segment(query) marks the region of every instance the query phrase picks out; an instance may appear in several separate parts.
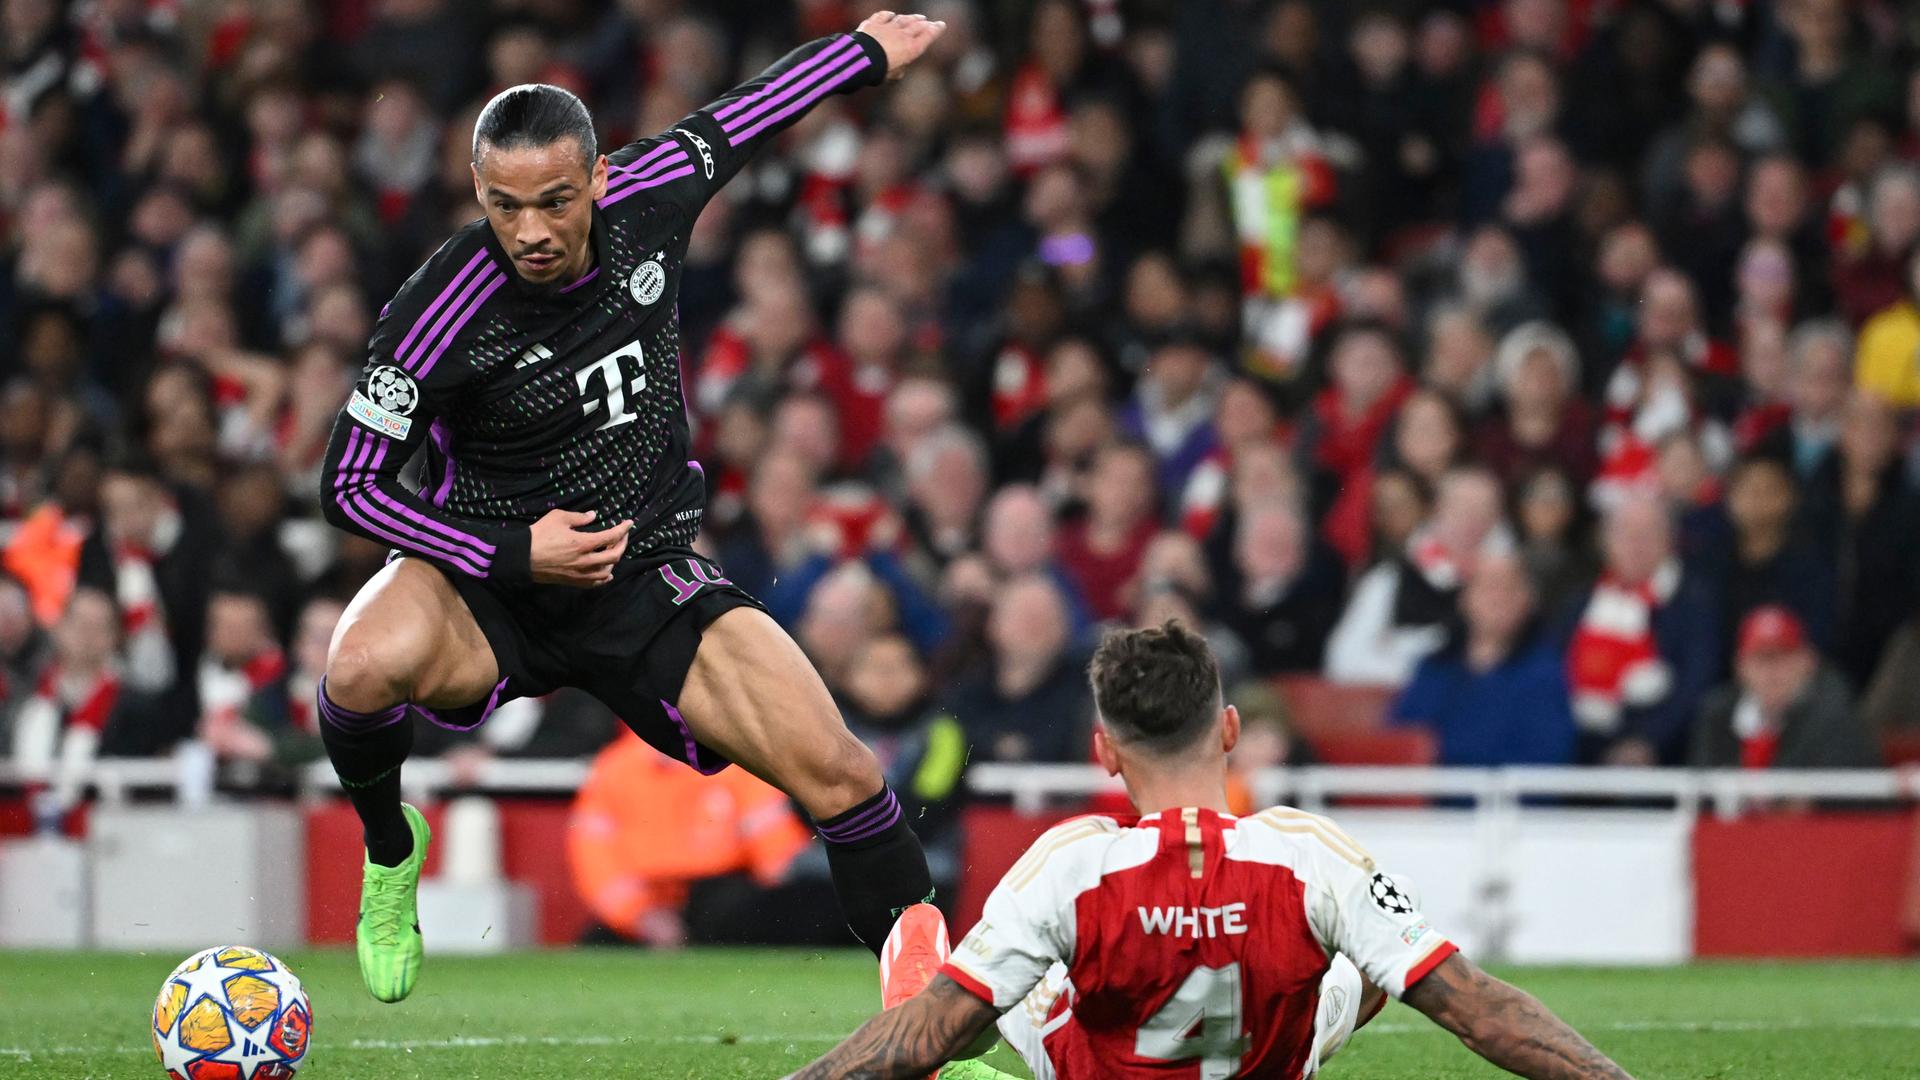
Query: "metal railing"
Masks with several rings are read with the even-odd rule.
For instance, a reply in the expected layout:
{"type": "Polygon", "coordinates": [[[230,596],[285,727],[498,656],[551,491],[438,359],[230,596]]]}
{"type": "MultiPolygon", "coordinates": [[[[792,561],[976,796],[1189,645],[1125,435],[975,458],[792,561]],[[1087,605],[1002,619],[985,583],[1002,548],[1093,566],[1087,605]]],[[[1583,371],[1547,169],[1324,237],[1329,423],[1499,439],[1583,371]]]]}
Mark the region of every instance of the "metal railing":
{"type": "MultiPolygon", "coordinates": [[[[1324,810],[1332,800],[1408,798],[1469,801],[1482,809],[1514,806],[1530,798],[1659,800],[1690,814],[1711,806],[1715,813],[1732,817],[1751,804],[1802,801],[1878,803],[1920,801],[1920,766],[1878,770],[1701,770],[1670,768],[1313,766],[1264,770],[1253,777],[1250,786],[1255,802],[1324,810]]],[[[459,785],[469,791],[568,794],[583,784],[590,764],[583,759],[496,759],[483,763],[468,777],[459,777],[445,760],[425,758],[408,763],[404,777],[408,792],[425,796],[459,785]]],[[[977,795],[1008,798],[1022,812],[1039,812],[1056,801],[1124,791],[1119,781],[1091,764],[981,764],[969,768],[966,781],[977,795]]],[[[91,781],[100,799],[122,802],[134,791],[173,792],[181,771],[171,759],[102,758],[94,764],[91,781]]],[[[315,798],[337,792],[337,782],[327,762],[314,762],[299,773],[300,794],[315,798]]],[[[0,760],[0,786],[18,786],[25,780],[10,761],[0,760]]]]}

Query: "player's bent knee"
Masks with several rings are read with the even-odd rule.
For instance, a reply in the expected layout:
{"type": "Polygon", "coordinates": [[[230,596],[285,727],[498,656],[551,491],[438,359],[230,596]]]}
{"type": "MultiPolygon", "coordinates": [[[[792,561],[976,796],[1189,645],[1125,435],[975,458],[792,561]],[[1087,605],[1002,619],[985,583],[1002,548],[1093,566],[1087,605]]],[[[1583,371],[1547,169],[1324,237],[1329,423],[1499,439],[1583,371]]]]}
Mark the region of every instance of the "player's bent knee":
{"type": "Polygon", "coordinates": [[[340,707],[360,711],[374,711],[412,700],[414,687],[413,675],[404,659],[387,643],[370,640],[372,635],[348,633],[335,642],[329,656],[325,676],[327,697],[340,707]]]}
{"type": "Polygon", "coordinates": [[[851,808],[874,795],[884,785],[884,777],[872,752],[842,728],[839,738],[823,741],[818,753],[806,755],[789,783],[788,793],[817,818],[831,817],[851,808]]]}

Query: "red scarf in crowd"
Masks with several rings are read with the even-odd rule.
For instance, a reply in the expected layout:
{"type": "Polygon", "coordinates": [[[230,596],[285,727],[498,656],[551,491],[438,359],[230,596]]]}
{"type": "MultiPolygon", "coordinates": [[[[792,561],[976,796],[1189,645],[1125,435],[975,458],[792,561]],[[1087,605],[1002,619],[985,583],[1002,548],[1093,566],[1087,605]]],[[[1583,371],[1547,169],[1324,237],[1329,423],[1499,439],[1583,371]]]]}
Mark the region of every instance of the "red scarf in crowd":
{"type": "Polygon", "coordinates": [[[1580,618],[1568,651],[1568,671],[1576,719],[1584,730],[1604,735],[1618,731],[1624,708],[1649,704],[1663,697],[1670,684],[1670,672],[1660,656],[1651,623],[1655,609],[1669,601],[1680,583],[1681,572],[1677,561],[1664,564],[1646,581],[1629,585],[1609,572],[1602,576],[1580,618]]]}

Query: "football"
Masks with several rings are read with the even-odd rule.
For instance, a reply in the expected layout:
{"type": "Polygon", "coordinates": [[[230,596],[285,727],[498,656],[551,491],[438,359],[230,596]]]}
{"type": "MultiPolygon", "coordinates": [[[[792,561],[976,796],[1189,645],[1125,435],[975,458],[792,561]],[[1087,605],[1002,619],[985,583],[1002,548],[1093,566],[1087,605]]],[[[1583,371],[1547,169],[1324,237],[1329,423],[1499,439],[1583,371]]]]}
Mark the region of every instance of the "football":
{"type": "Polygon", "coordinates": [[[175,968],[162,984],[153,1011],[150,1028],[155,1051],[170,1080],[289,1080],[306,1057],[312,1029],[312,1007],[298,977],[282,962],[265,951],[245,946],[217,946],[194,954],[175,968]]]}

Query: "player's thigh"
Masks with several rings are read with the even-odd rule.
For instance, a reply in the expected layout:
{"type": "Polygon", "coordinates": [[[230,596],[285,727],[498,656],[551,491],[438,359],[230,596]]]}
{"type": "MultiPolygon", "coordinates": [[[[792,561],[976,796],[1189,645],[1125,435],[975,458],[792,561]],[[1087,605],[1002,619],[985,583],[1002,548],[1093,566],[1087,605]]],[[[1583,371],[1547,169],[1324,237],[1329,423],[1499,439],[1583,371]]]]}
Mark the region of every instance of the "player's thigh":
{"type": "Polygon", "coordinates": [[[471,610],[445,575],[419,558],[402,558],[391,561],[364,585],[345,610],[330,644],[327,678],[329,696],[344,708],[380,709],[404,701],[449,708],[467,705],[491,692],[499,678],[497,661],[471,610]]]}
{"type": "Polygon", "coordinates": [[[883,780],[873,755],[849,732],[829,692],[800,648],[770,616],[755,607],[741,606],[724,611],[705,628],[679,697],[678,709],[695,738],[793,797],[816,818],[830,818],[878,792],[883,780]]]}

